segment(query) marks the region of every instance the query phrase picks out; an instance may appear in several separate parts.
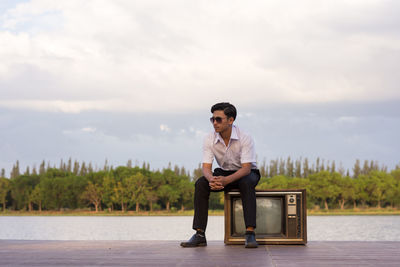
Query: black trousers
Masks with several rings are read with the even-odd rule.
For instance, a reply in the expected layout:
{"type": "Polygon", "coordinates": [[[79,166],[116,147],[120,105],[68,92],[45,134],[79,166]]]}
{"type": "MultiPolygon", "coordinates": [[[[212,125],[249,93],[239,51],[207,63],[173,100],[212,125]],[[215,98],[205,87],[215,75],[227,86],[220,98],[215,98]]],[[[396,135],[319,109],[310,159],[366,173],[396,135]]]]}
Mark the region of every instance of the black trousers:
{"type": "MultiPolygon", "coordinates": [[[[242,201],[245,225],[246,227],[256,227],[256,201],[255,188],[260,178],[260,174],[259,170],[253,169],[251,173],[229,184],[222,190],[215,191],[210,188],[208,180],[203,176],[198,179],[195,184],[194,209],[193,230],[200,229],[206,230],[208,218],[209,196],[211,192],[229,191],[232,189],[239,189],[242,201]]],[[[225,171],[219,168],[216,168],[213,173],[214,176],[227,176],[232,174],[236,171],[225,171]]]]}

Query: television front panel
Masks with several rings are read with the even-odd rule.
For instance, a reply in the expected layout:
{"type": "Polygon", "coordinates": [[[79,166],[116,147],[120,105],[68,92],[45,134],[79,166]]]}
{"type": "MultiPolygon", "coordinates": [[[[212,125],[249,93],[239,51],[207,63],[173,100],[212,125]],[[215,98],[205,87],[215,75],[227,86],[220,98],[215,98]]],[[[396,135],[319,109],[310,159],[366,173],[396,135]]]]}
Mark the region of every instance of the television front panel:
{"type": "MultiPolygon", "coordinates": [[[[306,223],[306,190],[257,190],[256,194],[257,208],[257,216],[256,220],[257,226],[256,231],[256,239],[259,244],[304,244],[307,242],[306,223]]],[[[245,228],[243,216],[243,209],[239,191],[232,191],[225,194],[225,238],[224,240],[226,244],[244,244],[244,240],[245,228]]]]}

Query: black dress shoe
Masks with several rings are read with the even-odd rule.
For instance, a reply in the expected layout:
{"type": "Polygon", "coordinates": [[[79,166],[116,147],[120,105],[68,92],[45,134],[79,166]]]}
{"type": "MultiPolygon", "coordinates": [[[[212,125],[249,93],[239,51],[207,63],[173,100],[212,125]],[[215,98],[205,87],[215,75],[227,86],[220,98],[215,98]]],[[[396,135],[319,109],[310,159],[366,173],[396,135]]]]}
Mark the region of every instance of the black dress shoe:
{"type": "Polygon", "coordinates": [[[258,246],[258,245],[255,238],[255,233],[252,231],[246,231],[245,238],[245,248],[257,248],[258,246]]]}
{"type": "Polygon", "coordinates": [[[203,246],[207,246],[207,242],[206,239],[205,234],[196,233],[186,242],[182,242],[180,245],[183,247],[194,247],[203,246]]]}

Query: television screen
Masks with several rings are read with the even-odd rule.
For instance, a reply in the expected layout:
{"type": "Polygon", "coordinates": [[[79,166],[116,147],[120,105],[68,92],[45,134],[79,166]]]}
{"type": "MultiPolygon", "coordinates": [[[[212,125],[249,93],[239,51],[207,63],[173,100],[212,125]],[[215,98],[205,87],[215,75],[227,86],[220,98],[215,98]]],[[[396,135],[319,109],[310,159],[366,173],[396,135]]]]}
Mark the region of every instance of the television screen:
{"type": "MultiPolygon", "coordinates": [[[[257,197],[256,201],[257,203],[257,213],[256,222],[257,226],[255,230],[256,234],[261,235],[280,235],[284,232],[282,230],[283,206],[283,198],[279,197],[257,197]]],[[[232,236],[240,236],[245,234],[245,228],[242,205],[242,202],[240,198],[233,198],[232,205],[233,209],[232,220],[232,236]]]]}

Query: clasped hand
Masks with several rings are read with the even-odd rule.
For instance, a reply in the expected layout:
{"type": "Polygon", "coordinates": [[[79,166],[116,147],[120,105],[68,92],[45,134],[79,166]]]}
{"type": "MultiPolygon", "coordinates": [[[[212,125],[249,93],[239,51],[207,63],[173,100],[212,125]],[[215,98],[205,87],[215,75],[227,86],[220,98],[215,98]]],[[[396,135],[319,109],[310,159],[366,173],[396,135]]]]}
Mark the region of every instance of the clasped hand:
{"type": "Polygon", "coordinates": [[[214,176],[210,178],[209,185],[212,191],[213,190],[220,190],[224,189],[224,188],[226,184],[226,180],[224,176],[214,176]]]}

